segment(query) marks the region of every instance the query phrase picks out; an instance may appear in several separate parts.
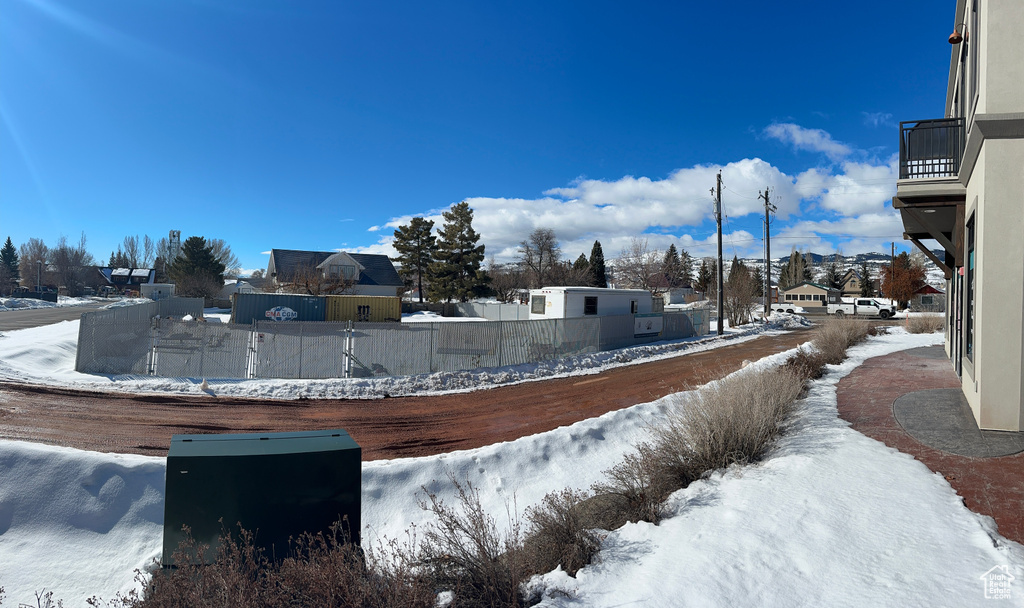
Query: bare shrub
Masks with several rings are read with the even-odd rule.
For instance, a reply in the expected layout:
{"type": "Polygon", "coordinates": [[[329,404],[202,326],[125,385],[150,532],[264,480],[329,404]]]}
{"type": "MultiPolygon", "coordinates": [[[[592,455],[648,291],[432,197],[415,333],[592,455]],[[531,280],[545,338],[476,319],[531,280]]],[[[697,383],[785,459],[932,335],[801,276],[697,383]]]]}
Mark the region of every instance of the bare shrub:
{"type": "Polygon", "coordinates": [[[421,502],[421,507],[433,513],[438,520],[426,530],[420,550],[420,559],[436,589],[452,591],[451,607],[516,607],[530,604],[521,589],[530,575],[523,545],[520,524],[510,513],[510,530],[505,536],[498,532],[494,519],[485,512],[480,501],[479,491],[468,482],[463,483],[450,476],[457,495],[457,505],[447,505],[433,493],[427,493],[427,501],[421,502]]]}
{"type": "Polygon", "coordinates": [[[644,521],[658,524],[663,514],[662,504],[671,492],[683,486],[673,486],[670,482],[670,478],[660,466],[662,459],[657,457],[656,448],[649,443],[641,443],[634,452],[626,454],[621,462],[604,472],[605,480],[594,484],[591,488],[595,494],[603,497],[601,505],[605,511],[601,516],[601,525],[596,526],[609,530],[618,528],[628,522],[644,521]]]}
{"type": "Polygon", "coordinates": [[[393,542],[365,555],[358,546],[344,541],[341,522],[332,526],[330,534],[305,534],[295,541],[290,556],[275,564],[253,542],[255,535],[241,528],[236,536],[223,531],[216,559],[205,565],[202,558],[208,547],[187,535],[174,553],[175,569],[156,571],[151,577],[136,571],[136,581],[143,585],[143,593],[134,590],[109,602],[96,597],[88,599],[89,605],[119,608],[139,608],[193,606],[229,607],[302,606],[360,606],[368,608],[432,607],[436,597],[426,578],[416,573],[414,542],[404,545],[393,542]]]}
{"type": "Polygon", "coordinates": [[[939,314],[916,314],[911,316],[908,322],[907,329],[910,333],[918,334],[923,333],[932,333],[945,330],[945,320],[943,315],[939,314]]]}
{"type": "Polygon", "coordinates": [[[547,494],[541,503],[527,510],[526,515],[529,525],[524,543],[528,562],[533,572],[548,572],[559,566],[572,577],[578,570],[589,563],[600,548],[599,538],[592,530],[593,526],[583,505],[588,495],[582,492],[567,489],[562,491],[547,494]]]}
{"type": "Polygon", "coordinates": [[[784,364],[784,367],[805,380],[811,380],[820,378],[824,375],[825,357],[821,352],[814,349],[799,348],[796,353],[789,358],[784,364]]]}
{"type": "Polygon", "coordinates": [[[655,462],[653,468],[675,488],[682,488],[709,472],[736,464],[744,464],[759,460],[780,431],[803,387],[803,378],[787,368],[773,368],[732,376],[683,396],[675,412],[671,413],[664,424],[653,429],[654,439],[651,457],[655,462]]]}
{"type": "Polygon", "coordinates": [[[838,364],[846,358],[846,349],[866,339],[871,328],[869,322],[863,319],[852,319],[829,318],[818,326],[812,343],[823,354],[826,364],[838,364]]]}

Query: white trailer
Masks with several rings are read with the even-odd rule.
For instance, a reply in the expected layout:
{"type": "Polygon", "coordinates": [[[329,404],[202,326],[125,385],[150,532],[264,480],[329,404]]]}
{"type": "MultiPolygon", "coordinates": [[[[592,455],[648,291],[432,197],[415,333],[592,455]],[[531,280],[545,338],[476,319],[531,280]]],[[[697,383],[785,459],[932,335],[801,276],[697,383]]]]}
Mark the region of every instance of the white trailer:
{"type": "Polygon", "coordinates": [[[550,319],[592,316],[603,316],[637,314],[648,314],[653,312],[653,297],[650,292],[640,289],[615,289],[584,287],[545,287],[545,288],[530,290],[530,319],[550,319]]]}

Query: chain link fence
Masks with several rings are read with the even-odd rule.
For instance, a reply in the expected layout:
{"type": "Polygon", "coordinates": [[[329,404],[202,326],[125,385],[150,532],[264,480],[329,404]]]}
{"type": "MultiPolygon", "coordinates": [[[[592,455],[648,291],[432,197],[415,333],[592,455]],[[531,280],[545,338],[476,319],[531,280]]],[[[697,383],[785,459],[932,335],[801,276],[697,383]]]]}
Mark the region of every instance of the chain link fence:
{"type": "Polygon", "coordinates": [[[169,377],[305,379],[396,376],[519,365],[664,340],[680,339],[708,334],[710,317],[703,309],[646,316],[659,319],[662,327],[652,335],[637,335],[637,319],[632,315],[535,320],[419,323],[351,323],[258,321],[250,325],[221,324],[167,319],[155,313],[154,304],[140,305],[138,311],[82,315],[76,371],[100,374],[149,374],[169,377]]]}
{"type": "Polygon", "coordinates": [[[191,315],[197,318],[203,314],[203,298],[169,298],[156,302],[151,302],[84,313],[81,318],[75,371],[93,374],[154,374],[153,347],[158,317],[191,315]]]}

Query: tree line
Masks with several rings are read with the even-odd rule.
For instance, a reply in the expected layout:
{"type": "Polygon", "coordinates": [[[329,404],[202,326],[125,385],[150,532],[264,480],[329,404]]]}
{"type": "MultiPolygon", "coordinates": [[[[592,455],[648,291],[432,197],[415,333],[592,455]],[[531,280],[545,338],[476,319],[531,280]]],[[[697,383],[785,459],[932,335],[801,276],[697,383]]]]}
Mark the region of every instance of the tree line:
{"type": "MultiPolygon", "coordinates": [[[[179,249],[172,251],[172,244],[167,236],[155,241],[146,234],[141,238],[129,234],[110,255],[107,266],[114,268],[150,268],[156,270],[156,283],[174,282],[179,295],[198,297],[211,297],[220,293],[225,279],[237,277],[240,270],[240,262],[227,243],[220,239],[206,239],[202,237],[189,237],[179,249]]],[[[71,242],[62,234],[53,246],[48,246],[42,239],[32,238],[16,248],[9,235],[0,250],[0,295],[10,295],[20,287],[31,289],[54,289],[73,297],[83,295],[87,288],[98,289],[108,283],[98,271],[101,266],[87,248],[86,234],[82,233],[77,243],[71,242]]]]}

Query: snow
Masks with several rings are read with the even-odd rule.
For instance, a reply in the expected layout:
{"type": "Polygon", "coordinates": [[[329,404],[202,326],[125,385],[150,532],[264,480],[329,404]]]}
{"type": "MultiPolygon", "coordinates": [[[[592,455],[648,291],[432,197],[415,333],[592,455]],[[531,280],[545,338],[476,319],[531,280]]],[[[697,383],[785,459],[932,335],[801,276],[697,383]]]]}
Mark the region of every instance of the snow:
{"type": "Polygon", "coordinates": [[[488,319],[480,317],[445,317],[430,311],[421,311],[413,313],[402,313],[402,323],[421,323],[444,322],[474,322],[487,321],[488,319]]]}
{"type": "Polygon", "coordinates": [[[94,303],[95,300],[88,298],[83,298],[62,296],[58,296],[58,302],[56,303],[30,298],[0,298],[0,311],[34,309],[47,308],[80,306],[94,303]]]}
{"type": "MultiPolygon", "coordinates": [[[[48,326],[4,332],[0,336],[0,381],[11,381],[71,388],[138,393],[212,395],[290,400],[308,398],[379,398],[386,394],[390,396],[440,394],[468,391],[542,379],[592,374],[614,367],[701,351],[752,339],[763,333],[773,334],[808,322],[792,319],[790,315],[781,315],[771,324],[750,324],[726,331],[724,339],[713,336],[655,343],[612,351],[593,353],[540,363],[455,372],[443,372],[413,376],[372,378],[312,380],[260,380],[207,379],[210,391],[200,389],[201,378],[172,378],[129,375],[90,375],[74,371],[79,321],[69,321],[48,326]]],[[[208,318],[224,313],[206,312],[208,318]]]]}
{"type": "MultiPolygon", "coordinates": [[[[904,349],[941,343],[941,334],[911,335],[896,327],[890,335],[878,336],[850,350],[851,357],[812,385],[787,432],[764,463],[720,471],[670,497],[670,516],[659,525],[631,524],[606,534],[597,562],[581,570],[575,580],[558,570],[535,581],[568,591],[547,595],[544,606],[693,606],[794,605],[864,606],[877,605],[962,606],[983,604],[982,573],[1005,564],[1019,581],[1024,574],[1024,547],[998,536],[991,519],[968,511],[946,481],[914,459],[852,430],[836,413],[835,384],[866,359],[904,349]]],[[[73,607],[95,593],[107,597],[133,587],[133,572],[160,556],[164,458],[103,454],[0,440],[0,580],[11,603],[30,601],[44,587],[73,607]]],[[[363,464],[363,503],[364,541],[401,537],[410,526],[426,526],[431,518],[417,506],[424,486],[450,502],[454,497],[447,476],[469,481],[479,489],[484,507],[505,528],[507,504],[518,514],[550,492],[568,487],[587,488],[647,434],[647,429],[680,398],[673,395],[520,440],[432,457],[368,462],[363,464]]],[[[736,373],[781,362],[791,351],[765,358],[736,373]]]]}

